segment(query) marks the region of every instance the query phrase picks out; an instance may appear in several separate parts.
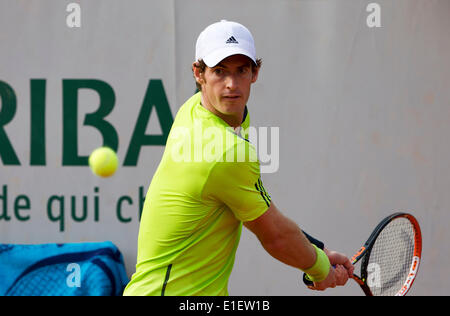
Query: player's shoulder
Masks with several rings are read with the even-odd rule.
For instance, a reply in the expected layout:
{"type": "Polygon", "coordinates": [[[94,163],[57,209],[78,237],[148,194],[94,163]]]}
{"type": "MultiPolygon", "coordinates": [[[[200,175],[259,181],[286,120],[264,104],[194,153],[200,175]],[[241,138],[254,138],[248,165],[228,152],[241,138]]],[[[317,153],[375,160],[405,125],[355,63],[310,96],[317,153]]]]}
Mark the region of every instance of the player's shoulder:
{"type": "Polygon", "coordinates": [[[191,125],[191,122],[193,118],[193,113],[197,105],[199,105],[201,101],[201,93],[199,92],[192,96],[182,104],[177,113],[174,121],[173,126],[187,126],[191,125]]]}

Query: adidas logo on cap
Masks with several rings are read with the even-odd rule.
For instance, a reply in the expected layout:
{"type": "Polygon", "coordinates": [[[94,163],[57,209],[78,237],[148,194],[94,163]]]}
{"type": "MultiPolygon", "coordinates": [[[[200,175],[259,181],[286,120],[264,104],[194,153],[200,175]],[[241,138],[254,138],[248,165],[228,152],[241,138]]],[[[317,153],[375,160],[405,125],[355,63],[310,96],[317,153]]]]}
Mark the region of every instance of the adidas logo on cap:
{"type": "Polygon", "coordinates": [[[229,43],[235,44],[239,44],[239,42],[233,37],[235,36],[231,36],[226,42],[226,44],[231,44],[229,43]]]}

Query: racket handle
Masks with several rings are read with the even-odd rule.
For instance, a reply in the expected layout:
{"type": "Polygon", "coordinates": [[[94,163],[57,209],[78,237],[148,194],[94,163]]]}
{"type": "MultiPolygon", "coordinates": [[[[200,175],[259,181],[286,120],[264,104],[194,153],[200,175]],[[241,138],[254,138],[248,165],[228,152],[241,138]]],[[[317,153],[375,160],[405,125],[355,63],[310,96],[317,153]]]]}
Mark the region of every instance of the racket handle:
{"type": "Polygon", "coordinates": [[[309,241],[311,243],[315,245],[319,248],[323,250],[324,248],[324,243],[321,241],[313,237],[304,231],[302,229],[302,231],[305,236],[309,241]]]}
{"type": "Polygon", "coordinates": [[[306,273],[303,273],[303,281],[306,286],[313,286],[313,282],[310,280],[308,278],[306,273]]]}

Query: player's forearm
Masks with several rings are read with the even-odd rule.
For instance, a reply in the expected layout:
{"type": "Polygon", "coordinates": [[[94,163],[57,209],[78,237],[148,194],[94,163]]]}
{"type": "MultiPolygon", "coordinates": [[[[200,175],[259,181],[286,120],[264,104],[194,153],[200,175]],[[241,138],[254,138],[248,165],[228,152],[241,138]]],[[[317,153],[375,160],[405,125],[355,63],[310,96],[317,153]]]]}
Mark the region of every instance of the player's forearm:
{"type": "Polygon", "coordinates": [[[315,250],[296,223],[283,215],[272,202],[268,211],[255,221],[245,223],[245,226],[251,230],[256,235],[267,252],[275,258],[284,263],[300,269],[305,269],[311,267],[315,262],[316,258],[316,254],[315,250]]]}
{"type": "Polygon", "coordinates": [[[312,266],[316,260],[316,251],[297,225],[289,219],[285,218],[283,223],[280,227],[280,232],[278,236],[272,240],[267,241],[262,243],[263,246],[269,254],[281,262],[300,269],[306,269],[312,266]]]}

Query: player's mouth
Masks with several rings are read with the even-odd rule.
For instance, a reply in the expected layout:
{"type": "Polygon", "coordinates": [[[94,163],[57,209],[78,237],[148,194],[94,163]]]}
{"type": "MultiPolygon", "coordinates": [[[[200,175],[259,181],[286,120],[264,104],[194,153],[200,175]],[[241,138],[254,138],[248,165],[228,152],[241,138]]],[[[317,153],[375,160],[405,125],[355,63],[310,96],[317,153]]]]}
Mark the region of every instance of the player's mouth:
{"type": "Polygon", "coordinates": [[[223,95],[222,98],[226,100],[236,100],[240,98],[241,96],[238,94],[231,94],[227,95],[223,95]]]}

